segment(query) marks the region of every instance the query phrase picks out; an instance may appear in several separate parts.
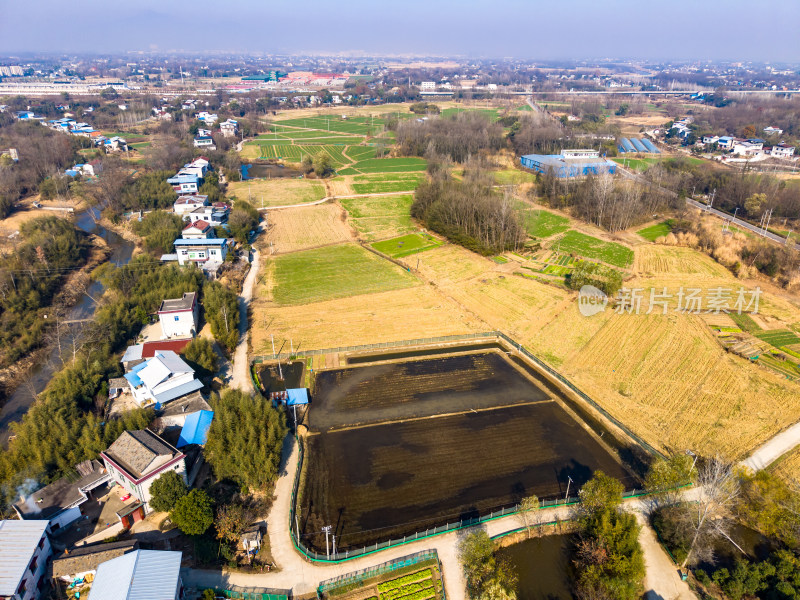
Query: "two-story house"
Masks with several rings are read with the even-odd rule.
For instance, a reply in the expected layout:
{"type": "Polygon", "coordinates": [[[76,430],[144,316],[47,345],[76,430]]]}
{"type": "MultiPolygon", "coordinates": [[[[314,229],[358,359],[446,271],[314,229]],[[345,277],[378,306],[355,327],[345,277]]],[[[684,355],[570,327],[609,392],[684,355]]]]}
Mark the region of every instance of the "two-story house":
{"type": "Polygon", "coordinates": [[[124,377],[128,382],[134,399],[140,406],[161,405],[202,388],[203,384],[194,378],[194,370],[179,357],[174,351],[157,351],[153,357],[133,367],[124,377]]]}
{"type": "Polygon", "coordinates": [[[197,296],[195,292],[183,293],[181,298],[163,300],[158,311],[158,315],[164,338],[191,338],[196,334],[198,325],[198,307],[197,296]]]}
{"type": "Polygon", "coordinates": [[[185,455],[153,432],[147,429],[123,432],[107,450],[101,453],[101,458],[112,478],[135,497],[143,507],[143,512],[149,512],[150,490],[152,483],[168,470],[173,470],[186,480],[186,472],[185,455]]]}

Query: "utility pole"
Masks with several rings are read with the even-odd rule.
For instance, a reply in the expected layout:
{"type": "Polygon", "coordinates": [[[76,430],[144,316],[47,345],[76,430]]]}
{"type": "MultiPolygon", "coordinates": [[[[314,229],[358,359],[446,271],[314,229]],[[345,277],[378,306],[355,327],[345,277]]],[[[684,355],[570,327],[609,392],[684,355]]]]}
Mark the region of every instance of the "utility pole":
{"type": "Polygon", "coordinates": [[[791,227],[787,233],[786,240],[785,244],[788,245],[790,238],[790,236],[793,231],[791,227]]]}
{"type": "Polygon", "coordinates": [[[694,457],[694,460],[690,469],[690,475],[696,464],[698,457],[695,453],[688,449],[684,452],[688,455],[694,457]]]}
{"type": "Polygon", "coordinates": [[[322,529],[325,533],[326,537],[326,555],[329,560],[330,556],[329,537],[329,535],[332,529],[332,525],[330,525],[322,527],[322,529]]]}
{"type": "Polygon", "coordinates": [[[335,557],[337,553],[336,548],[336,539],[334,534],[332,537],[333,554],[334,556],[335,557]]]}
{"type": "Polygon", "coordinates": [[[568,478],[568,484],[566,493],[565,498],[565,503],[567,502],[569,497],[569,493],[570,485],[573,481],[569,475],[568,478]]]}
{"type": "Polygon", "coordinates": [[[708,210],[710,211],[713,206],[713,202],[715,197],[716,192],[716,188],[714,188],[711,195],[710,199],[710,203],[708,205],[708,210]]]}
{"type": "Polygon", "coordinates": [[[272,347],[273,351],[273,359],[275,359],[275,351],[274,336],[275,335],[271,334],[272,347]]]}

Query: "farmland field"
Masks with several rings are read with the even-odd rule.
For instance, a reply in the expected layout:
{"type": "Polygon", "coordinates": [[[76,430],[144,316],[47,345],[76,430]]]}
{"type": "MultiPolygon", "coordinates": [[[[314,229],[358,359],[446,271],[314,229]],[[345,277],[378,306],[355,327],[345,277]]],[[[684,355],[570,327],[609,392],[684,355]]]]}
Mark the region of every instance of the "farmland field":
{"type": "Polygon", "coordinates": [[[424,173],[389,173],[391,174],[368,175],[361,175],[354,177],[351,186],[354,192],[358,194],[395,192],[406,192],[415,190],[426,177],[424,173]]]}
{"type": "Polygon", "coordinates": [[[640,171],[646,170],[649,166],[662,160],[661,158],[651,157],[634,158],[620,157],[610,159],[620,165],[623,165],[630,169],[640,171]]]}
{"type": "Polygon", "coordinates": [[[704,279],[714,278],[731,280],[731,274],[727,269],[706,255],[688,248],[676,246],[654,245],[646,245],[637,246],[634,270],[640,274],[657,276],[664,275],[675,277],[690,275],[695,279],[700,276],[704,279]]]}
{"type": "MultiPolygon", "coordinates": [[[[336,523],[339,548],[353,548],[491,510],[516,503],[522,497],[533,493],[543,498],[564,495],[568,476],[579,486],[598,468],[621,480],[629,488],[636,486],[636,478],[620,464],[557,403],[508,365],[501,370],[496,366],[468,375],[471,359],[464,357],[456,361],[449,359],[410,361],[405,364],[355,368],[324,374],[322,405],[328,409],[329,418],[346,417],[352,404],[355,419],[405,418],[415,414],[440,416],[393,423],[383,422],[353,429],[327,431],[308,435],[307,470],[302,495],[301,530],[318,531],[321,521],[336,523]],[[507,404],[506,389],[512,390],[511,401],[528,403],[502,408],[487,408],[507,404]],[[479,400],[483,410],[461,412],[479,400]],[[453,371],[466,380],[454,387],[453,371]],[[388,381],[391,386],[385,404],[382,397],[388,381]],[[390,369],[399,369],[391,378],[390,369]]],[[[497,354],[494,360],[506,361],[497,354]]]]}
{"type": "Polygon", "coordinates": [[[668,235],[672,230],[673,224],[673,220],[668,220],[637,231],[638,234],[644,238],[652,242],[661,237],[668,235]]]}
{"type": "Polygon", "coordinates": [[[574,253],[582,257],[599,260],[620,267],[626,267],[632,264],[634,255],[631,249],[614,242],[607,242],[571,229],[554,243],[553,247],[560,252],[574,253]]]}
{"type": "Polygon", "coordinates": [[[306,303],[410,287],[418,284],[417,280],[405,271],[356,245],[346,244],[283,255],[276,258],[274,299],[279,304],[286,305],[306,303]]]}
{"type": "Polygon", "coordinates": [[[523,222],[527,232],[531,237],[544,238],[566,231],[570,228],[569,219],[548,211],[528,208],[523,205],[523,222]]]}
{"type": "Polygon", "coordinates": [[[503,170],[495,171],[492,174],[497,185],[512,185],[535,182],[536,178],[535,174],[515,169],[508,168],[503,170]]]}
{"type": "Polygon", "coordinates": [[[268,221],[270,226],[264,242],[272,242],[272,249],[276,253],[287,253],[323,245],[351,241],[352,237],[351,231],[346,222],[346,216],[340,208],[332,203],[273,211],[269,214],[268,221]]]}
{"type": "Polygon", "coordinates": [[[422,158],[415,158],[374,158],[362,160],[352,165],[353,168],[363,173],[380,173],[403,172],[425,171],[428,163],[422,158]]]}
{"type": "Polygon", "coordinates": [[[364,238],[369,241],[384,239],[413,231],[413,227],[410,215],[410,208],[413,198],[409,195],[399,195],[397,196],[386,196],[351,198],[343,198],[339,201],[348,213],[348,218],[353,225],[364,238]]]}
{"type": "Polygon", "coordinates": [[[407,235],[379,242],[373,243],[372,247],[381,252],[393,258],[399,258],[404,257],[438,247],[443,243],[428,234],[413,233],[407,235]]]}
{"type": "Polygon", "coordinates": [[[252,205],[258,208],[263,206],[267,207],[300,204],[317,201],[325,197],[325,189],[324,184],[318,181],[302,179],[275,178],[277,179],[261,179],[228,183],[228,193],[235,197],[250,200],[252,205]]]}
{"type": "Polygon", "coordinates": [[[777,348],[784,346],[788,346],[796,344],[800,344],[800,338],[793,332],[786,330],[768,330],[753,334],[758,338],[768,343],[777,348]]]}

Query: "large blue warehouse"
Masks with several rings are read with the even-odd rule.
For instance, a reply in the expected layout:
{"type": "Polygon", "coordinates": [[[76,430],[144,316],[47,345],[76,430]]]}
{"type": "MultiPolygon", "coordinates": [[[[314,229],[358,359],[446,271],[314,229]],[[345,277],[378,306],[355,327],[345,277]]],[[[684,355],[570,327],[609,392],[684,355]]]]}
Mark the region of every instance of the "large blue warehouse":
{"type": "Polygon", "coordinates": [[[615,173],[617,165],[613,162],[600,157],[597,150],[563,150],[561,154],[555,155],[539,155],[535,154],[523,155],[520,160],[522,166],[536,171],[543,174],[552,171],[553,175],[560,178],[566,178],[586,176],[590,174],[615,173]]]}

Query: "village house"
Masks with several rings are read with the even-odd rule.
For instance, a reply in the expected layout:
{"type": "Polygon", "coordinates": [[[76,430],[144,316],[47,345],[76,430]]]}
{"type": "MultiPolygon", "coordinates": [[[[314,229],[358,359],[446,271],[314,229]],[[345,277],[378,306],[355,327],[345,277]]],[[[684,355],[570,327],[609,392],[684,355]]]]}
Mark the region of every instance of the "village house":
{"type": "Polygon", "coordinates": [[[40,598],[42,589],[46,583],[46,572],[48,561],[51,555],[51,546],[46,532],[48,525],[48,520],[1,520],[0,525],[0,596],[5,600],[36,600],[40,598]]]}
{"type": "Polygon", "coordinates": [[[753,157],[762,153],[763,144],[763,140],[752,139],[750,140],[738,140],[733,143],[732,152],[735,155],[748,156],[753,157]]]}
{"type": "Polygon", "coordinates": [[[146,360],[155,356],[156,352],[169,350],[179,354],[191,340],[193,338],[189,337],[182,339],[146,341],[140,344],[135,344],[128,347],[120,360],[125,370],[127,371],[146,360]]]}
{"type": "Polygon", "coordinates": [[[114,136],[107,139],[103,142],[103,146],[106,152],[119,152],[117,151],[128,152],[128,146],[126,140],[123,138],[118,136],[114,136]]]}
{"type": "Polygon", "coordinates": [[[180,172],[166,181],[172,186],[174,191],[179,194],[194,194],[198,192],[200,187],[202,184],[202,179],[195,175],[181,174],[180,172]]]}
{"type": "Polygon", "coordinates": [[[197,331],[199,315],[197,296],[195,292],[183,293],[181,298],[163,300],[158,311],[159,320],[164,338],[193,338],[197,331]]]}
{"type": "Polygon", "coordinates": [[[182,553],[178,551],[146,550],[139,549],[110,560],[99,565],[89,596],[89,600],[180,600],[183,596],[183,586],[180,574],[182,553]]]}
{"type": "Polygon", "coordinates": [[[719,136],[711,135],[706,135],[702,137],[702,144],[707,145],[715,144],[720,140],[719,136]]]}
{"type": "Polygon", "coordinates": [[[210,150],[216,150],[216,146],[212,137],[210,136],[199,136],[194,138],[193,143],[194,147],[198,148],[202,148],[210,150]]]}
{"type": "Polygon", "coordinates": [[[159,431],[164,431],[177,428],[183,428],[188,417],[193,414],[203,411],[212,411],[211,407],[203,396],[201,392],[197,391],[169,403],[160,413],[158,422],[160,427],[159,431]]]}
{"type": "Polygon", "coordinates": [[[765,128],[764,127],[763,132],[767,135],[781,135],[783,134],[783,130],[779,128],[769,126],[765,128]]]}
{"type": "Polygon", "coordinates": [[[155,480],[168,470],[175,471],[186,481],[186,470],[185,455],[149,429],[123,432],[107,450],[101,453],[101,457],[113,479],[136,498],[139,504],[130,515],[124,515],[121,519],[128,526],[149,511],[150,487],[155,480]]]}
{"type": "Polygon", "coordinates": [[[199,221],[203,221],[214,227],[218,227],[227,223],[229,211],[226,205],[217,203],[211,206],[202,206],[191,211],[183,216],[184,220],[187,220],[192,223],[199,221]]]}
{"type": "Polygon", "coordinates": [[[82,592],[82,588],[92,584],[99,565],[110,560],[134,551],[138,549],[138,540],[126,540],[107,543],[96,543],[65,550],[61,555],[53,559],[51,565],[51,576],[53,587],[61,593],[62,597],[66,597],[66,589],[82,592]]]}
{"type": "Polygon", "coordinates": [[[210,238],[206,239],[179,239],[175,240],[174,244],[178,259],[179,264],[182,266],[188,263],[194,263],[206,270],[212,270],[216,272],[217,267],[223,263],[227,255],[228,251],[227,239],[221,238],[210,238]]]}
{"type": "Polygon", "coordinates": [[[206,239],[214,237],[214,228],[206,221],[200,219],[195,221],[191,221],[184,226],[181,236],[184,239],[206,239]]]}
{"type": "Polygon", "coordinates": [[[92,491],[106,483],[110,480],[110,476],[100,462],[96,460],[88,460],[76,465],[75,472],[71,477],[66,477],[58,480],[17,501],[13,507],[20,519],[29,520],[46,520],[48,524],[48,532],[53,533],[83,517],[83,513],[80,507],[89,499],[92,491]]]}
{"type": "Polygon", "coordinates": [[[210,113],[206,111],[201,111],[195,115],[195,118],[199,120],[204,122],[208,126],[213,126],[218,119],[218,115],[214,113],[210,113]]]}
{"type": "Polygon", "coordinates": [[[175,214],[181,216],[185,215],[201,207],[208,205],[208,195],[193,195],[179,196],[175,202],[173,208],[175,214]]]}
{"type": "Polygon", "coordinates": [[[774,157],[781,158],[791,158],[795,153],[795,146],[790,146],[784,143],[782,143],[773,146],[770,151],[769,154],[774,157]]]}
{"type": "Polygon", "coordinates": [[[156,352],[154,356],[135,366],[128,372],[124,376],[129,385],[134,399],[138,405],[143,407],[155,404],[156,408],[173,400],[202,388],[203,384],[194,377],[194,370],[179,357],[175,352],[168,350],[156,352]]]}
{"type": "Polygon", "coordinates": [[[199,410],[187,416],[182,427],[176,447],[181,448],[191,445],[197,445],[202,446],[206,443],[210,427],[215,413],[211,410],[199,410]]]}
{"type": "Polygon", "coordinates": [[[238,122],[232,119],[228,119],[220,124],[220,130],[224,137],[235,137],[238,132],[238,122]]]}
{"type": "Polygon", "coordinates": [[[720,136],[717,142],[718,148],[722,150],[732,150],[733,146],[736,141],[734,137],[730,136],[720,136]]]}

